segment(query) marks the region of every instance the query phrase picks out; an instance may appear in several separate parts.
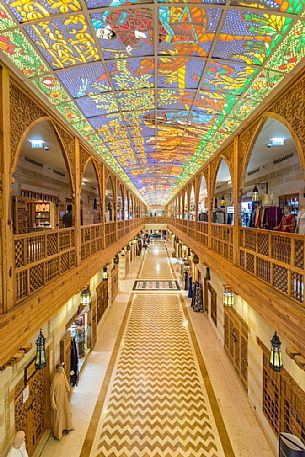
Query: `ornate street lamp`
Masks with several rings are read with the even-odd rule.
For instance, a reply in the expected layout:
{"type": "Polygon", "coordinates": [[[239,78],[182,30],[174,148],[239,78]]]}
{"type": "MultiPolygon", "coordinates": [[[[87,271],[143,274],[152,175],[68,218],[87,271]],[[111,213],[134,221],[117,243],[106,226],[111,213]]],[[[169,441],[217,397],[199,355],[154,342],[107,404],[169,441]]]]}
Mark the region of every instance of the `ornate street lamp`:
{"type": "Polygon", "coordinates": [[[252,202],[258,202],[259,200],[258,189],[256,185],[255,186],[252,193],[252,202]]]}
{"type": "Polygon", "coordinates": [[[208,281],[209,281],[211,280],[210,269],[209,267],[206,267],[205,279],[208,281]]]}
{"type": "Polygon", "coordinates": [[[103,280],[107,280],[108,278],[108,270],[106,265],[104,268],[103,266],[103,271],[102,276],[103,280]]]}
{"type": "Polygon", "coordinates": [[[271,343],[271,348],[269,364],[273,371],[280,372],[283,368],[282,356],[281,349],[281,344],[282,344],[279,337],[276,332],[275,332],[272,338],[271,343]]]}
{"type": "Polygon", "coordinates": [[[88,286],[87,288],[82,290],[81,293],[80,302],[81,300],[81,305],[89,305],[91,302],[91,294],[90,289],[88,286]]]}
{"type": "Polygon", "coordinates": [[[36,347],[35,367],[38,371],[46,367],[47,362],[46,357],[45,343],[46,339],[43,335],[41,328],[36,343],[36,347]]]}
{"type": "Polygon", "coordinates": [[[235,295],[233,291],[227,286],[224,287],[223,298],[223,302],[225,306],[231,307],[234,305],[235,299],[235,295]]]}

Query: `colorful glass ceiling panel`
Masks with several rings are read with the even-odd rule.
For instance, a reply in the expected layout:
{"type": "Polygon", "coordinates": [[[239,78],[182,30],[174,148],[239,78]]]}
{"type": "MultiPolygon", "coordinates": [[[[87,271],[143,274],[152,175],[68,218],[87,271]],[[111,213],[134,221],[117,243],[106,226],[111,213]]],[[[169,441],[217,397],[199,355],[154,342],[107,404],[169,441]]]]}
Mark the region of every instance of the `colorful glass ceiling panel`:
{"type": "Polygon", "coordinates": [[[182,2],[164,0],[154,3],[150,1],[98,0],[0,0],[0,51],[4,61],[32,84],[34,89],[49,100],[57,114],[63,116],[82,137],[148,204],[165,203],[222,145],[296,65],[304,65],[305,51],[305,0],[194,0],[182,2]]]}

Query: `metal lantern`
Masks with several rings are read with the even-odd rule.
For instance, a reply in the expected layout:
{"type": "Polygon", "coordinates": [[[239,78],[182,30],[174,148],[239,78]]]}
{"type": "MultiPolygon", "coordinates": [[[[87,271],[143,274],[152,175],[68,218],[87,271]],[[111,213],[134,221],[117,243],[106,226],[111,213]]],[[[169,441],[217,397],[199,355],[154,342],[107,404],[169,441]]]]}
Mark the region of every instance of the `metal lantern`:
{"type": "Polygon", "coordinates": [[[220,207],[223,208],[225,207],[225,198],[226,197],[222,196],[220,202],[220,207]]]}
{"type": "Polygon", "coordinates": [[[82,305],[87,305],[91,303],[91,294],[90,289],[88,286],[87,288],[81,291],[81,295],[80,300],[82,305]]]}
{"type": "Polygon", "coordinates": [[[258,202],[259,200],[258,189],[256,185],[255,186],[252,193],[252,201],[254,202],[258,202]]]}
{"type": "Polygon", "coordinates": [[[198,255],[194,253],[193,255],[193,259],[192,260],[195,265],[197,265],[199,263],[199,259],[198,255]]]}
{"type": "Polygon", "coordinates": [[[119,264],[119,257],[120,256],[116,255],[113,260],[114,264],[117,264],[115,265],[119,264]]]}
{"type": "Polygon", "coordinates": [[[128,244],[126,248],[127,251],[130,251],[130,245],[128,244]]]}
{"type": "Polygon", "coordinates": [[[279,372],[282,370],[283,366],[281,348],[281,344],[282,344],[279,337],[276,332],[275,332],[272,338],[271,343],[271,350],[269,364],[273,371],[279,372]]]}
{"type": "Polygon", "coordinates": [[[36,342],[36,347],[37,345],[36,351],[35,364],[35,368],[38,370],[45,368],[47,364],[46,357],[45,343],[46,339],[43,335],[42,331],[40,328],[40,332],[36,342]]]}
{"type": "Polygon", "coordinates": [[[103,268],[103,272],[102,274],[103,280],[107,280],[108,278],[108,270],[106,266],[104,267],[103,268]]]}
{"type": "Polygon", "coordinates": [[[233,291],[229,288],[226,286],[225,285],[223,296],[223,301],[224,305],[230,307],[234,305],[235,299],[235,295],[233,291]]]}
{"type": "Polygon", "coordinates": [[[205,278],[208,282],[209,281],[211,280],[210,269],[209,267],[206,267],[206,271],[205,278]]]}

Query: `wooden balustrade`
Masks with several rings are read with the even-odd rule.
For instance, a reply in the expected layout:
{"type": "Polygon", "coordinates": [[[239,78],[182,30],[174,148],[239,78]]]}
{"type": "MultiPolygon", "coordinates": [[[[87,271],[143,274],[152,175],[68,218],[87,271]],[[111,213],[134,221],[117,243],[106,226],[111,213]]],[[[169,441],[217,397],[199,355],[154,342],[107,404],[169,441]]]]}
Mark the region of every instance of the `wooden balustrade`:
{"type": "Polygon", "coordinates": [[[109,223],[105,223],[105,247],[107,247],[114,243],[116,240],[116,222],[107,222],[109,223]]]}
{"type": "Polygon", "coordinates": [[[187,231],[188,235],[194,239],[196,239],[196,222],[191,220],[189,222],[188,220],[187,231]]]}
{"type": "Polygon", "coordinates": [[[284,294],[296,300],[300,303],[304,304],[304,236],[300,235],[258,229],[240,228],[240,266],[249,273],[254,275],[284,294]]]}
{"type": "Polygon", "coordinates": [[[84,260],[92,255],[99,250],[104,248],[103,243],[103,222],[98,224],[87,225],[81,227],[81,260],[84,260]]]}
{"type": "Polygon", "coordinates": [[[75,251],[75,230],[72,228],[57,230],[46,230],[33,233],[17,235],[14,236],[15,259],[15,302],[18,302],[42,287],[52,280],[74,267],[76,262],[75,251]]]}
{"type": "Polygon", "coordinates": [[[197,221],[197,229],[196,240],[203,244],[203,245],[208,246],[208,222],[199,221],[198,223],[197,221]]]}
{"type": "MultiPolygon", "coordinates": [[[[68,229],[50,230],[45,230],[33,233],[16,235],[14,237],[15,261],[14,273],[15,277],[15,296],[14,301],[17,303],[24,299],[48,283],[76,266],[75,228],[66,228],[68,229]]],[[[100,250],[104,249],[116,241],[116,222],[111,222],[82,226],[80,230],[81,242],[81,248],[80,257],[82,262],[100,250]],[[104,231],[103,227],[105,227],[105,246],[104,243],[104,231]]],[[[139,225],[144,223],[144,219],[137,219],[128,221],[118,221],[118,233],[119,239],[139,225]]]]}
{"type": "Polygon", "coordinates": [[[231,261],[233,260],[233,226],[224,224],[211,224],[211,249],[231,261]]]}

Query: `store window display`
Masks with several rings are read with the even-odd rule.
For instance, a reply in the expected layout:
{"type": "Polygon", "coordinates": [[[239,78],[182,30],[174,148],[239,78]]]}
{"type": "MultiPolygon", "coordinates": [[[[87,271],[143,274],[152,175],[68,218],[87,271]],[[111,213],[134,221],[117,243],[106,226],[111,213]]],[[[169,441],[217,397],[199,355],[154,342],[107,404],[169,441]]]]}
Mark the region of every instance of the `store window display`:
{"type": "Polygon", "coordinates": [[[304,174],[300,162],[297,149],[291,134],[285,126],[275,119],[267,118],[253,147],[246,170],[243,188],[241,194],[241,225],[245,227],[292,233],[302,233],[302,212],[300,207],[305,206],[304,191],[304,174]],[[273,146],[273,137],[282,138],[281,144],[273,146]]]}

